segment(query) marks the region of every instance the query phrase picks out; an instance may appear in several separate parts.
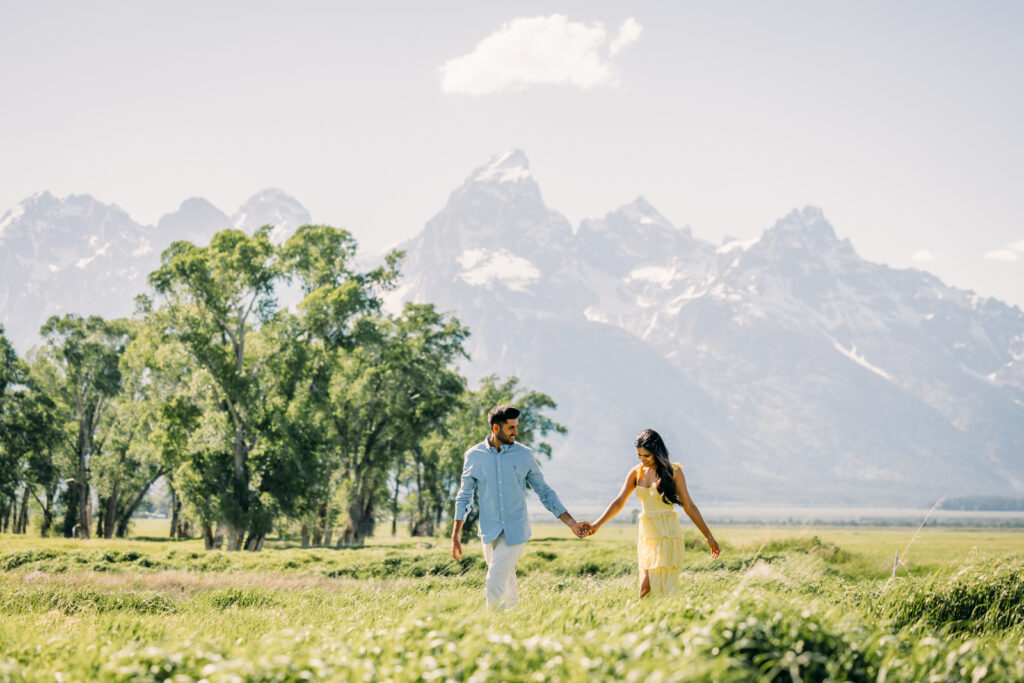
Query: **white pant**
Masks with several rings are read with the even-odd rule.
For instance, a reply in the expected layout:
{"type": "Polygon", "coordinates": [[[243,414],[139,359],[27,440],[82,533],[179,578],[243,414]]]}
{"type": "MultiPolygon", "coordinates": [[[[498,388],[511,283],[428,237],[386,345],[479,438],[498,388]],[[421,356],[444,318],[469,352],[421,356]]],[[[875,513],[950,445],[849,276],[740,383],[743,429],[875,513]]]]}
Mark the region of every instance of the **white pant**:
{"type": "Polygon", "coordinates": [[[494,542],[483,544],[484,556],[488,566],[488,571],[486,577],[486,597],[488,609],[497,609],[502,607],[508,609],[518,605],[518,595],[515,566],[525,549],[525,543],[512,545],[506,543],[503,532],[494,542]]]}

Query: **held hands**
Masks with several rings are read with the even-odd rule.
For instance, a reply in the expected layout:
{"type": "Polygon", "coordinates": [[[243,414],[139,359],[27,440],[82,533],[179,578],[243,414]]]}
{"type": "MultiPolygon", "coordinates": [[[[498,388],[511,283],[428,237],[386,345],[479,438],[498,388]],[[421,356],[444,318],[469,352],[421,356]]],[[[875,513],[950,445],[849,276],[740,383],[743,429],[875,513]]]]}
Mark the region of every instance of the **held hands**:
{"type": "Polygon", "coordinates": [[[584,538],[592,535],[596,533],[597,527],[586,521],[583,521],[578,523],[576,528],[574,530],[578,538],[584,538]]]}

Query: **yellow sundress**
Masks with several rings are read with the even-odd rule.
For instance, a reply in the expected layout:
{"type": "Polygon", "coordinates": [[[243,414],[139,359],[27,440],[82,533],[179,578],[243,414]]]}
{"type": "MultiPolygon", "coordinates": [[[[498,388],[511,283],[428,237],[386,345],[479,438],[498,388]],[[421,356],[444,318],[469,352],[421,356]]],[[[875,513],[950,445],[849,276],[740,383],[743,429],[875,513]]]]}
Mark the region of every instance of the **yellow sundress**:
{"type": "MultiPolygon", "coordinates": [[[[677,592],[679,583],[679,571],[683,564],[684,548],[683,530],[673,504],[663,502],[655,485],[644,487],[637,485],[636,494],[642,505],[642,510],[639,516],[638,557],[640,580],[642,582],[644,571],[648,572],[651,591],[651,595],[669,595],[677,592]]],[[[681,465],[673,462],[673,469],[682,470],[681,465]]],[[[639,467],[636,474],[639,478],[639,467]]]]}

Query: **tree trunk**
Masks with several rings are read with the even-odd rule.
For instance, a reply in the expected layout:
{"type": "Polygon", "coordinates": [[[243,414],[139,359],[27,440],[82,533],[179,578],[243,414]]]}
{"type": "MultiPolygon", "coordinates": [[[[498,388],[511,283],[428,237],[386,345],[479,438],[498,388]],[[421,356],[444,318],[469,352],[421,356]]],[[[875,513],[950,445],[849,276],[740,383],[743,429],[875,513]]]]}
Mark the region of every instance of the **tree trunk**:
{"type": "MultiPolygon", "coordinates": [[[[117,519],[117,505],[120,494],[120,481],[115,479],[113,489],[108,500],[107,509],[105,515],[105,521],[103,533],[103,537],[108,539],[113,537],[115,529],[115,523],[117,519]]],[[[123,534],[118,534],[119,538],[123,534]]]]}
{"type": "Polygon", "coordinates": [[[26,483],[23,492],[21,508],[19,518],[18,533],[23,534],[27,534],[28,512],[28,500],[30,492],[30,486],[26,483]]]}
{"type": "Polygon", "coordinates": [[[347,526],[339,540],[339,545],[354,546],[362,545],[366,537],[373,536],[375,522],[372,501],[359,502],[365,496],[358,496],[354,502],[349,505],[349,518],[347,526]]]}
{"type": "Polygon", "coordinates": [[[244,550],[254,552],[261,550],[265,535],[261,533],[250,534],[244,545],[244,550]]]}
{"type": "Polygon", "coordinates": [[[209,550],[213,549],[215,544],[214,539],[214,534],[211,525],[203,523],[202,527],[204,543],[204,549],[209,550]]]}
{"type": "Polygon", "coordinates": [[[169,533],[169,537],[173,540],[178,538],[178,526],[180,511],[180,503],[177,497],[176,491],[168,479],[168,488],[170,489],[171,497],[170,509],[171,511],[171,520],[169,533]]]}
{"type": "Polygon", "coordinates": [[[90,506],[91,508],[90,493],[90,488],[85,479],[84,464],[83,464],[80,472],[81,480],[78,484],[79,499],[78,504],[79,519],[78,520],[80,538],[90,538],[90,532],[89,528],[91,523],[90,506]]]}
{"type": "Polygon", "coordinates": [[[392,537],[397,536],[397,522],[399,506],[398,504],[399,490],[399,480],[396,474],[395,485],[392,502],[391,501],[392,522],[391,533],[392,537]]]}
{"type": "Polygon", "coordinates": [[[105,501],[104,499],[98,499],[98,514],[96,520],[96,536],[99,538],[103,538],[104,534],[104,527],[106,506],[104,505],[105,501]]]}
{"type": "Polygon", "coordinates": [[[310,547],[310,532],[308,524],[302,523],[300,532],[301,542],[301,547],[306,548],[310,547]]]}
{"type": "MultiPolygon", "coordinates": [[[[148,492],[153,483],[163,474],[162,470],[153,476],[150,480],[141,490],[117,521],[116,535],[120,538],[126,536],[131,519],[148,492]]],[[[113,521],[110,525],[113,526],[113,521]]]]}
{"type": "Polygon", "coordinates": [[[43,517],[40,532],[41,537],[45,538],[48,534],[52,526],[53,520],[52,501],[53,503],[53,492],[47,489],[45,503],[43,507],[43,517]]]}
{"type": "Polygon", "coordinates": [[[77,537],[78,513],[78,502],[80,498],[78,491],[78,483],[73,481],[69,483],[67,490],[61,496],[65,503],[64,511],[63,528],[64,536],[70,538],[77,537]]]}

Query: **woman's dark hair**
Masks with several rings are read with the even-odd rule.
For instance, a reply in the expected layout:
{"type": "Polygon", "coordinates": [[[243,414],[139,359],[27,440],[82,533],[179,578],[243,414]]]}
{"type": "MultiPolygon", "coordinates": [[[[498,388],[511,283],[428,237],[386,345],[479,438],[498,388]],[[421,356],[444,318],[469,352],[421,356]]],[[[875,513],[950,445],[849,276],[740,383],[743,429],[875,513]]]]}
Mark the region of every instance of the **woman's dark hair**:
{"type": "Polygon", "coordinates": [[[636,438],[634,444],[636,448],[644,448],[654,456],[655,468],[659,481],[657,489],[661,495],[663,502],[684,505],[678,494],[674,479],[674,473],[667,449],[661,436],[654,429],[644,429],[636,438]]]}

